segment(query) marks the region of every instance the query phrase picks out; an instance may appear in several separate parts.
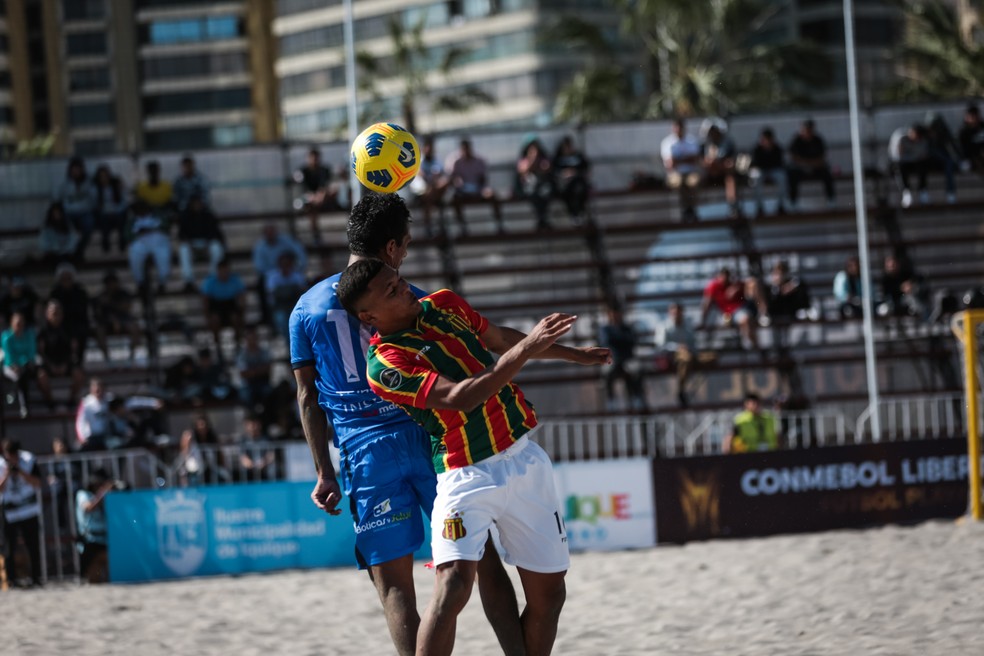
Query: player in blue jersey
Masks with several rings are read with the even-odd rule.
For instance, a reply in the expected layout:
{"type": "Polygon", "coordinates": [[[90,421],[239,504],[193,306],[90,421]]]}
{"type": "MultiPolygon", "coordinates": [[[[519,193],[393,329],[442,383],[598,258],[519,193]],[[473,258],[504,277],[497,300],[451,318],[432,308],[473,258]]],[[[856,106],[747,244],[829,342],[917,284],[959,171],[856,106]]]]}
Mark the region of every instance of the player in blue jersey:
{"type": "MultiPolygon", "coordinates": [[[[350,502],[356,533],[356,553],[360,568],[367,569],[381,600],[391,636],[399,654],[413,654],[419,622],[412,574],[413,554],[423,543],[423,512],[429,516],[437,490],[429,436],[404,411],[376,396],[368,387],[365,356],[372,330],[347,314],[335,295],[340,272],[313,286],[298,300],[290,319],[290,348],[302,424],[319,476],[311,497],[318,507],[336,516],[342,492],[328,456],[328,420],[333,426],[340,457],[341,483],[350,502]]],[[[411,238],[409,232],[410,215],[402,200],[394,194],[369,194],[353,207],[347,231],[352,262],[370,257],[379,258],[397,270],[406,256],[411,238]]],[[[515,592],[491,542],[478,568],[479,588],[485,611],[505,654],[525,654],[515,592]]]]}

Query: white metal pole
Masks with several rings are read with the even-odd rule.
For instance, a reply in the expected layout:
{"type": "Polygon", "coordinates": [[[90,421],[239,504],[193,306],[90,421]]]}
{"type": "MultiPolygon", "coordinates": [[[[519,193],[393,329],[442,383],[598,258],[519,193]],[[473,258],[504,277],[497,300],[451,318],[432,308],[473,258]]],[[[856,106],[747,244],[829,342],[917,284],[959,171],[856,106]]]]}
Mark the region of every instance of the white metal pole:
{"type": "Polygon", "coordinates": [[[850,126],[859,258],[862,288],[862,309],[867,383],[870,409],[869,413],[873,439],[877,442],[881,437],[876,356],[873,335],[873,316],[874,309],[872,289],[861,149],[860,122],[858,96],[857,69],[855,55],[853,0],[844,0],[845,45],[849,102],[850,126]]]}
{"type": "MultiPolygon", "coordinates": [[[[348,128],[348,142],[351,144],[359,133],[358,128],[357,82],[356,77],[353,17],[353,5],[352,0],[344,0],[344,21],[343,26],[346,64],[345,69],[346,73],[348,128]]],[[[362,186],[350,170],[349,175],[351,202],[353,206],[360,199],[362,186]]],[[[346,167],[351,164],[346,160],[346,167]]]]}

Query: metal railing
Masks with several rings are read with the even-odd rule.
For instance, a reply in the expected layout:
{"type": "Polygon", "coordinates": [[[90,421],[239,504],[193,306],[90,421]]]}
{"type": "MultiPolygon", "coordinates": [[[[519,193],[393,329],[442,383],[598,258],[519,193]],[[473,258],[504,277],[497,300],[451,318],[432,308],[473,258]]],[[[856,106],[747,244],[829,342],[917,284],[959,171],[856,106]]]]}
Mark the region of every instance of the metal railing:
{"type": "Polygon", "coordinates": [[[881,430],[879,435],[872,434],[871,422],[872,408],[869,406],[862,411],[855,424],[854,439],[855,443],[931,438],[952,437],[965,433],[965,404],[963,394],[942,394],[885,398],[880,399],[878,406],[881,430]]]}
{"type": "Polygon", "coordinates": [[[540,427],[531,438],[542,446],[554,462],[586,460],[614,459],[647,456],[655,457],[662,449],[664,444],[672,441],[675,428],[674,421],[660,417],[590,417],[567,420],[545,420],[540,423],[540,427]]]}

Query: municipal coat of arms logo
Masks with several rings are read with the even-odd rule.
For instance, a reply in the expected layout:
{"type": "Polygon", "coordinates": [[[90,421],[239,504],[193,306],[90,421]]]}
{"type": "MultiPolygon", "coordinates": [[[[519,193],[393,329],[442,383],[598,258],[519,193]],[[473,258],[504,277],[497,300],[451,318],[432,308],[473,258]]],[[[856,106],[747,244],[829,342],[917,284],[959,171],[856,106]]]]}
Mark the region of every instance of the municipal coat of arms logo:
{"type": "Polygon", "coordinates": [[[456,510],[452,510],[444,520],[442,533],[442,537],[447,540],[455,541],[466,536],[467,532],[464,526],[462,513],[456,510]]]}
{"type": "Polygon", "coordinates": [[[207,528],[205,518],[204,497],[192,492],[177,491],[172,497],[154,499],[157,506],[156,513],[157,533],[159,552],[162,561],[176,576],[186,576],[195,572],[204,561],[207,551],[207,528]]]}

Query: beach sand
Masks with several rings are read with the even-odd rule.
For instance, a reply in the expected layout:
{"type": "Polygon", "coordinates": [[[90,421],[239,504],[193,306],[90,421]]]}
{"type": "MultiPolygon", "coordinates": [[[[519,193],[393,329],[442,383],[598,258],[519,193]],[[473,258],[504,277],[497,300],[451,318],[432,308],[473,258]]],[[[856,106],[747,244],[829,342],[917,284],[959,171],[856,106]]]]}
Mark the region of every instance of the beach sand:
{"type": "MultiPolygon", "coordinates": [[[[977,656],[984,653],[984,523],[939,522],[920,525],[743,540],[725,540],[618,553],[575,554],[568,578],[568,596],[554,653],[560,655],[672,654],[677,655],[852,655],[856,654],[977,656]]],[[[377,599],[365,574],[350,570],[316,570],[138,585],[79,586],[52,583],[46,589],[0,593],[4,654],[31,655],[181,654],[372,655],[393,653],[377,599]]],[[[459,621],[456,655],[498,654],[492,631],[484,618],[476,591],[459,621]]],[[[433,572],[417,564],[418,604],[422,611],[431,593],[433,572]]]]}

